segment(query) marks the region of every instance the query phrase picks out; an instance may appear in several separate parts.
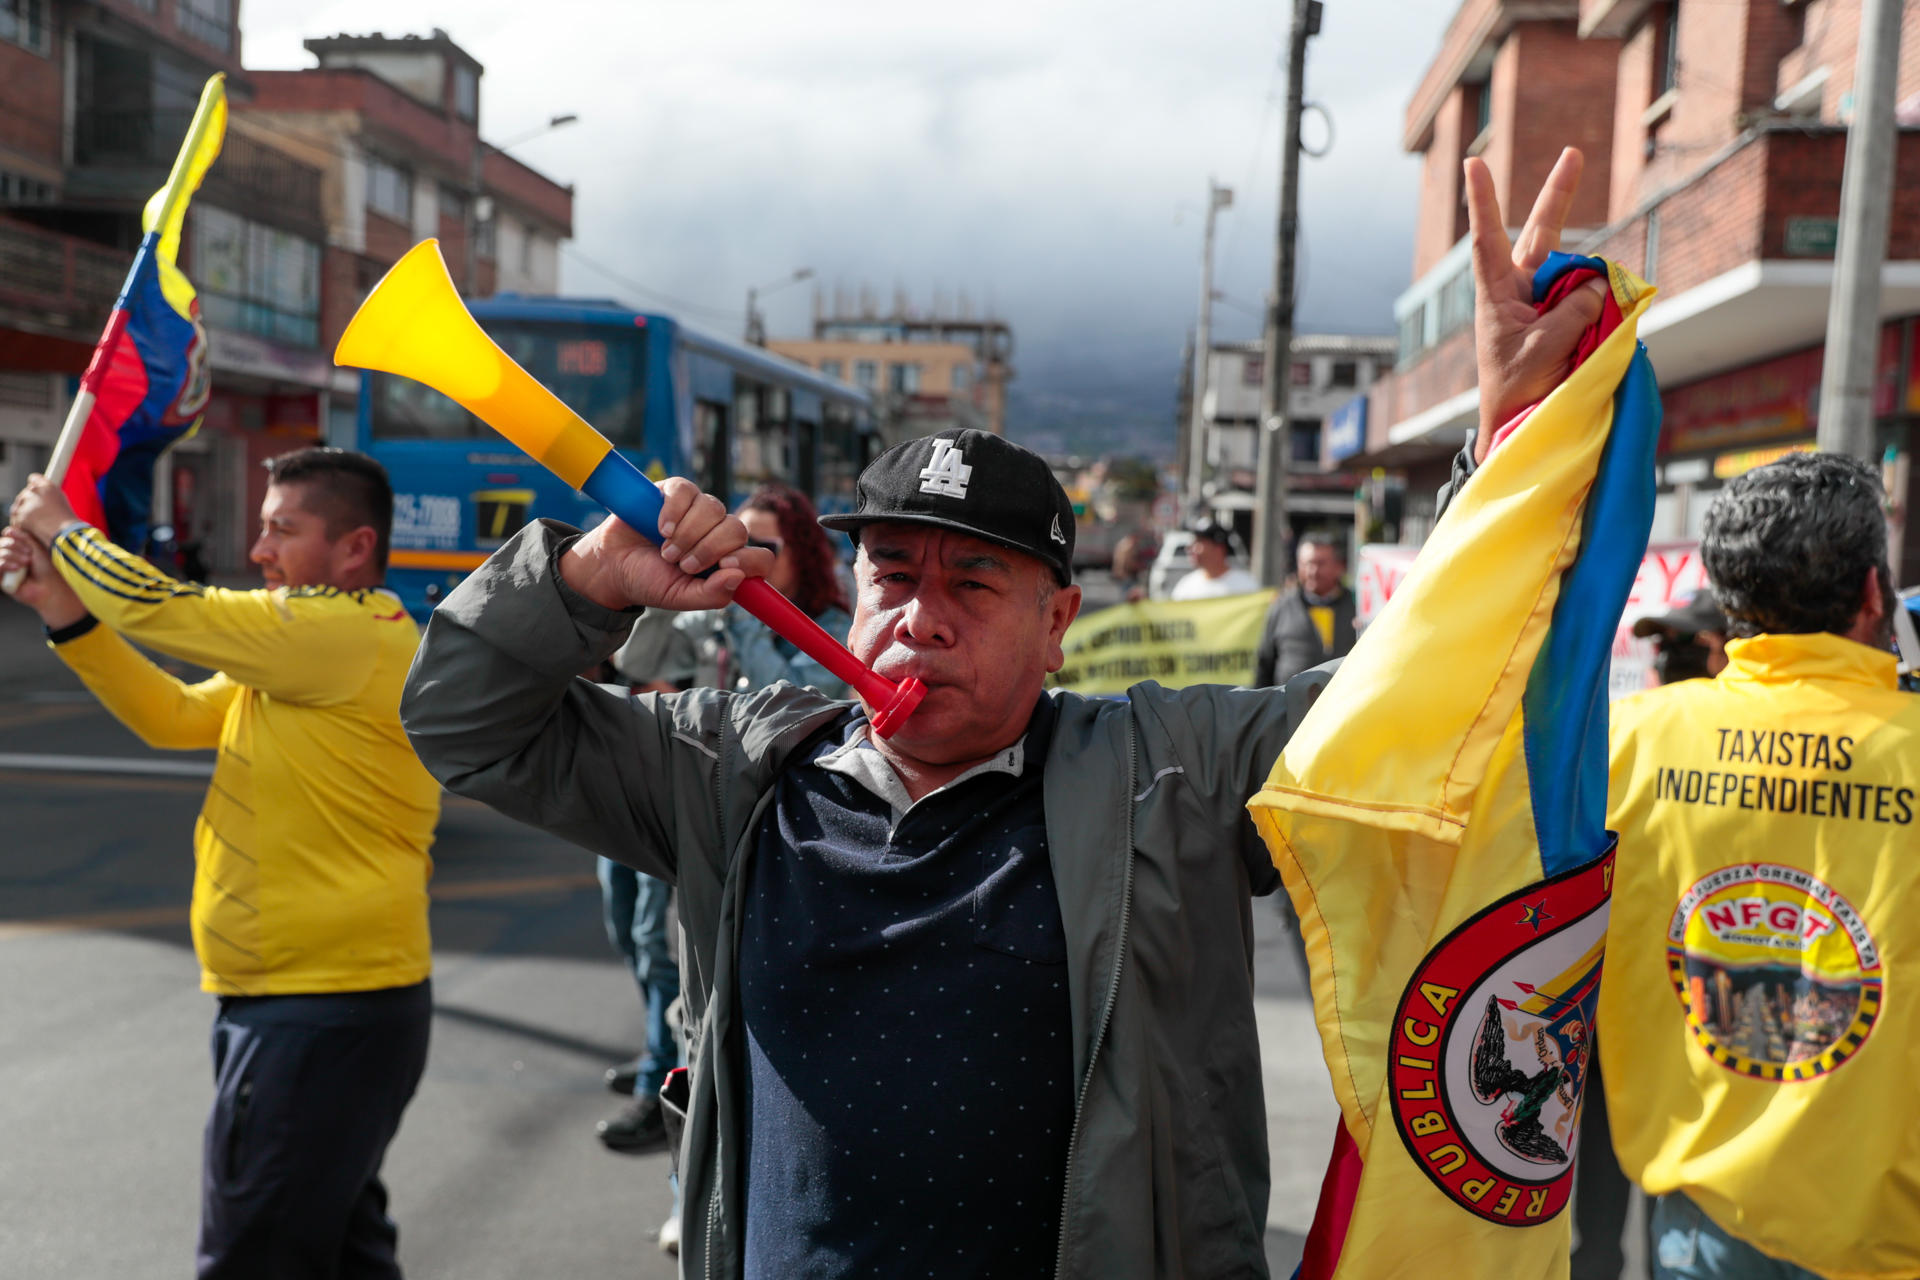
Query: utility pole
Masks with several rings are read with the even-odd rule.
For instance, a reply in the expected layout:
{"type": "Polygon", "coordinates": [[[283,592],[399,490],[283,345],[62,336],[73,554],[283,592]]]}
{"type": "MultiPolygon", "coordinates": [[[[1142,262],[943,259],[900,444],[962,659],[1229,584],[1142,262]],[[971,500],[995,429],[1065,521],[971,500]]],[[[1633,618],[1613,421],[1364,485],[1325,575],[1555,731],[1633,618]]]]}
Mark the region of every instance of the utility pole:
{"type": "Polygon", "coordinates": [[[1288,409],[1294,317],[1295,255],[1298,219],[1298,170],[1306,42],[1321,29],[1322,0],[1294,0],[1288,55],[1288,83],[1281,156],[1281,177],[1274,278],[1266,327],[1254,521],[1253,574],[1263,585],[1276,586],[1285,577],[1289,528],[1286,487],[1291,448],[1288,409]]]}
{"type": "Polygon", "coordinates": [[[1186,501],[1190,516],[1197,518],[1200,513],[1206,462],[1204,401],[1210,374],[1210,322],[1213,299],[1213,265],[1216,213],[1232,204],[1232,191],[1210,179],[1204,231],[1200,300],[1190,390],[1188,453],[1186,468],[1186,501]]]}
{"type": "Polygon", "coordinates": [[[766,342],[764,320],[758,309],[758,302],[761,295],[771,293],[788,286],[812,278],[814,274],[812,267],[802,267],[783,278],[768,285],[750,287],[747,292],[747,306],[744,339],[750,345],[765,347],[766,342]]]}
{"type": "Polygon", "coordinates": [[[1853,114],[1847,137],[1833,287],[1831,296],[1816,430],[1820,451],[1846,454],[1875,464],[1879,459],[1873,413],[1873,383],[1879,346],[1881,279],[1889,232],[1890,204],[1895,177],[1895,107],[1903,0],[1864,0],[1857,56],[1853,114]]]}

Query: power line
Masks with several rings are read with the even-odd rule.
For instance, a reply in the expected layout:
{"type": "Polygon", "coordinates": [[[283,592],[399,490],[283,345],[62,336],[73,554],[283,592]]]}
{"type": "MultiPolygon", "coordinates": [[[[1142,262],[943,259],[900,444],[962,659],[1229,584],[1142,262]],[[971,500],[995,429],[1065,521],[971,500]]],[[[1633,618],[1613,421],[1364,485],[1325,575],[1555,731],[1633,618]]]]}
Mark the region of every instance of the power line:
{"type": "Polygon", "coordinates": [[[567,256],[622,287],[681,311],[699,313],[713,323],[735,324],[740,318],[738,313],[704,304],[677,298],[641,283],[587,256],[570,241],[561,247],[567,256]]]}

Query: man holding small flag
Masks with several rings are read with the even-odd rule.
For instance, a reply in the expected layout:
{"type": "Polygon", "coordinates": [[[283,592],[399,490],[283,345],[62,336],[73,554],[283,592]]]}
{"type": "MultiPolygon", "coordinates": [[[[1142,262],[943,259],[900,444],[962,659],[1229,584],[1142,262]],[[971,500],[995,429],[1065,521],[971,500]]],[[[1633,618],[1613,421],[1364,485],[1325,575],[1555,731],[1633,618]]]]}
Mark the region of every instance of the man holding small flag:
{"type": "Polygon", "coordinates": [[[0,544],[0,568],[19,602],[39,612],[54,649],[113,713],[153,747],[217,748],[214,776],[195,829],[191,929],[204,989],[220,998],[212,1036],[215,1095],[206,1130],[197,1274],[205,1280],[309,1276],[398,1277],[397,1235],[378,1170],[425,1065],[431,1009],[427,882],[440,794],[409,748],[397,716],[400,691],[419,633],[397,598],[383,590],[393,499],[385,471],[369,457],[334,449],[305,449],[273,460],[253,558],[267,577],[263,590],[226,590],[173,580],[77,514],[138,519],[143,505],[117,497],[146,483],[156,441],[197,410],[185,353],[197,339],[191,289],[171,261],[188,195],[218,151],[226,109],[218,77],[209,86],[172,180],[149,207],[148,233],[54,459],[78,458],[66,489],[39,475],[14,499],[0,544]],[[216,671],[210,679],[189,685],[159,668],[128,641],[216,671]]]}
{"type": "Polygon", "coordinates": [[[1335,674],[1250,805],[1303,923],[1321,1038],[1343,1117],[1302,1275],[1348,1279],[1426,1275],[1522,1280],[1566,1275],[1569,1239],[1567,1214],[1607,928],[1614,851],[1607,828],[1607,670],[1613,633],[1648,538],[1659,409],[1651,371],[1634,333],[1653,291],[1616,265],[1552,252],[1582,164],[1571,148],[1555,168],[1516,249],[1509,246],[1486,166],[1467,161],[1481,392],[1480,472],[1454,499],[1401,589],[1335,674]],[[1446,671],[1446,679],[1405,678],[1408,671],[1446,671]]]}

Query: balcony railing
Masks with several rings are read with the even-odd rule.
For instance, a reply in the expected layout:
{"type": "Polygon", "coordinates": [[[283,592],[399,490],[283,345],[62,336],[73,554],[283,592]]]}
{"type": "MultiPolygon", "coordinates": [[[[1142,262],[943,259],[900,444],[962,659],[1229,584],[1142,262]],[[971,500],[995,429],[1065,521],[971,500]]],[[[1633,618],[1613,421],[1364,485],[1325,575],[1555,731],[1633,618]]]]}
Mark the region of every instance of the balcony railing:
{"type": "Polygon", "coordinates": [[[157,110],[150,108],[122,109],[80,109],[74,119],[74,162],[80,166],[127,167],[170,166],[192,122],[193,109],[157,110]]]}
{"type": "Polygon", "coordinates": [[[102,248],[70,237],[0,218],[0,307],[29,310],[38,318],[86,334],[96,334],[105,321],[128,270],[132,255],[102,248]]]}
{"type": "MultiPolygon", "coordinates": [[[[290,220],[308,224],[320,221],[321,172],[243,134],[229,130],[219,158],[207,175],[208,190],[224,203],[243,205],[245,211],[275,222],[290,220]]],[[[121,171],[120,180],[132,180],[128,171],[151,171],[141,183],[157,186],[173,162],[192,122],[192,111],[143,109],[115,110],[82,108],[75,115],[74,148],[77,167],[121,171]]]]}

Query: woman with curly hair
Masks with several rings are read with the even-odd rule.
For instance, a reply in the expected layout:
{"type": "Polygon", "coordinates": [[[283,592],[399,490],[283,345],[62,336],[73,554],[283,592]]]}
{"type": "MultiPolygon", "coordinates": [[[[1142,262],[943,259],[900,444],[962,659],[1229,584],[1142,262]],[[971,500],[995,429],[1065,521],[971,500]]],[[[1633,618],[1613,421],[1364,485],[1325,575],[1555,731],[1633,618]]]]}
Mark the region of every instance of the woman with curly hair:
{"type": "MultiPolygon", "coordinates": [[[[838,641],[844,642],[851,625],[849,606],[838,576],[833,548],[807,495],[785,484],[769,483],[756,488],[737,511],[750,537],[775,549],[776,560],[768,581],[838,641]]],[[[850,697],[849,688],[806,654],[736,606],[729,607],[726,619],[730,653],[729,664],[739,687],[753,690],[783,680],[817,689],[832,698],[850,697]]]]}

